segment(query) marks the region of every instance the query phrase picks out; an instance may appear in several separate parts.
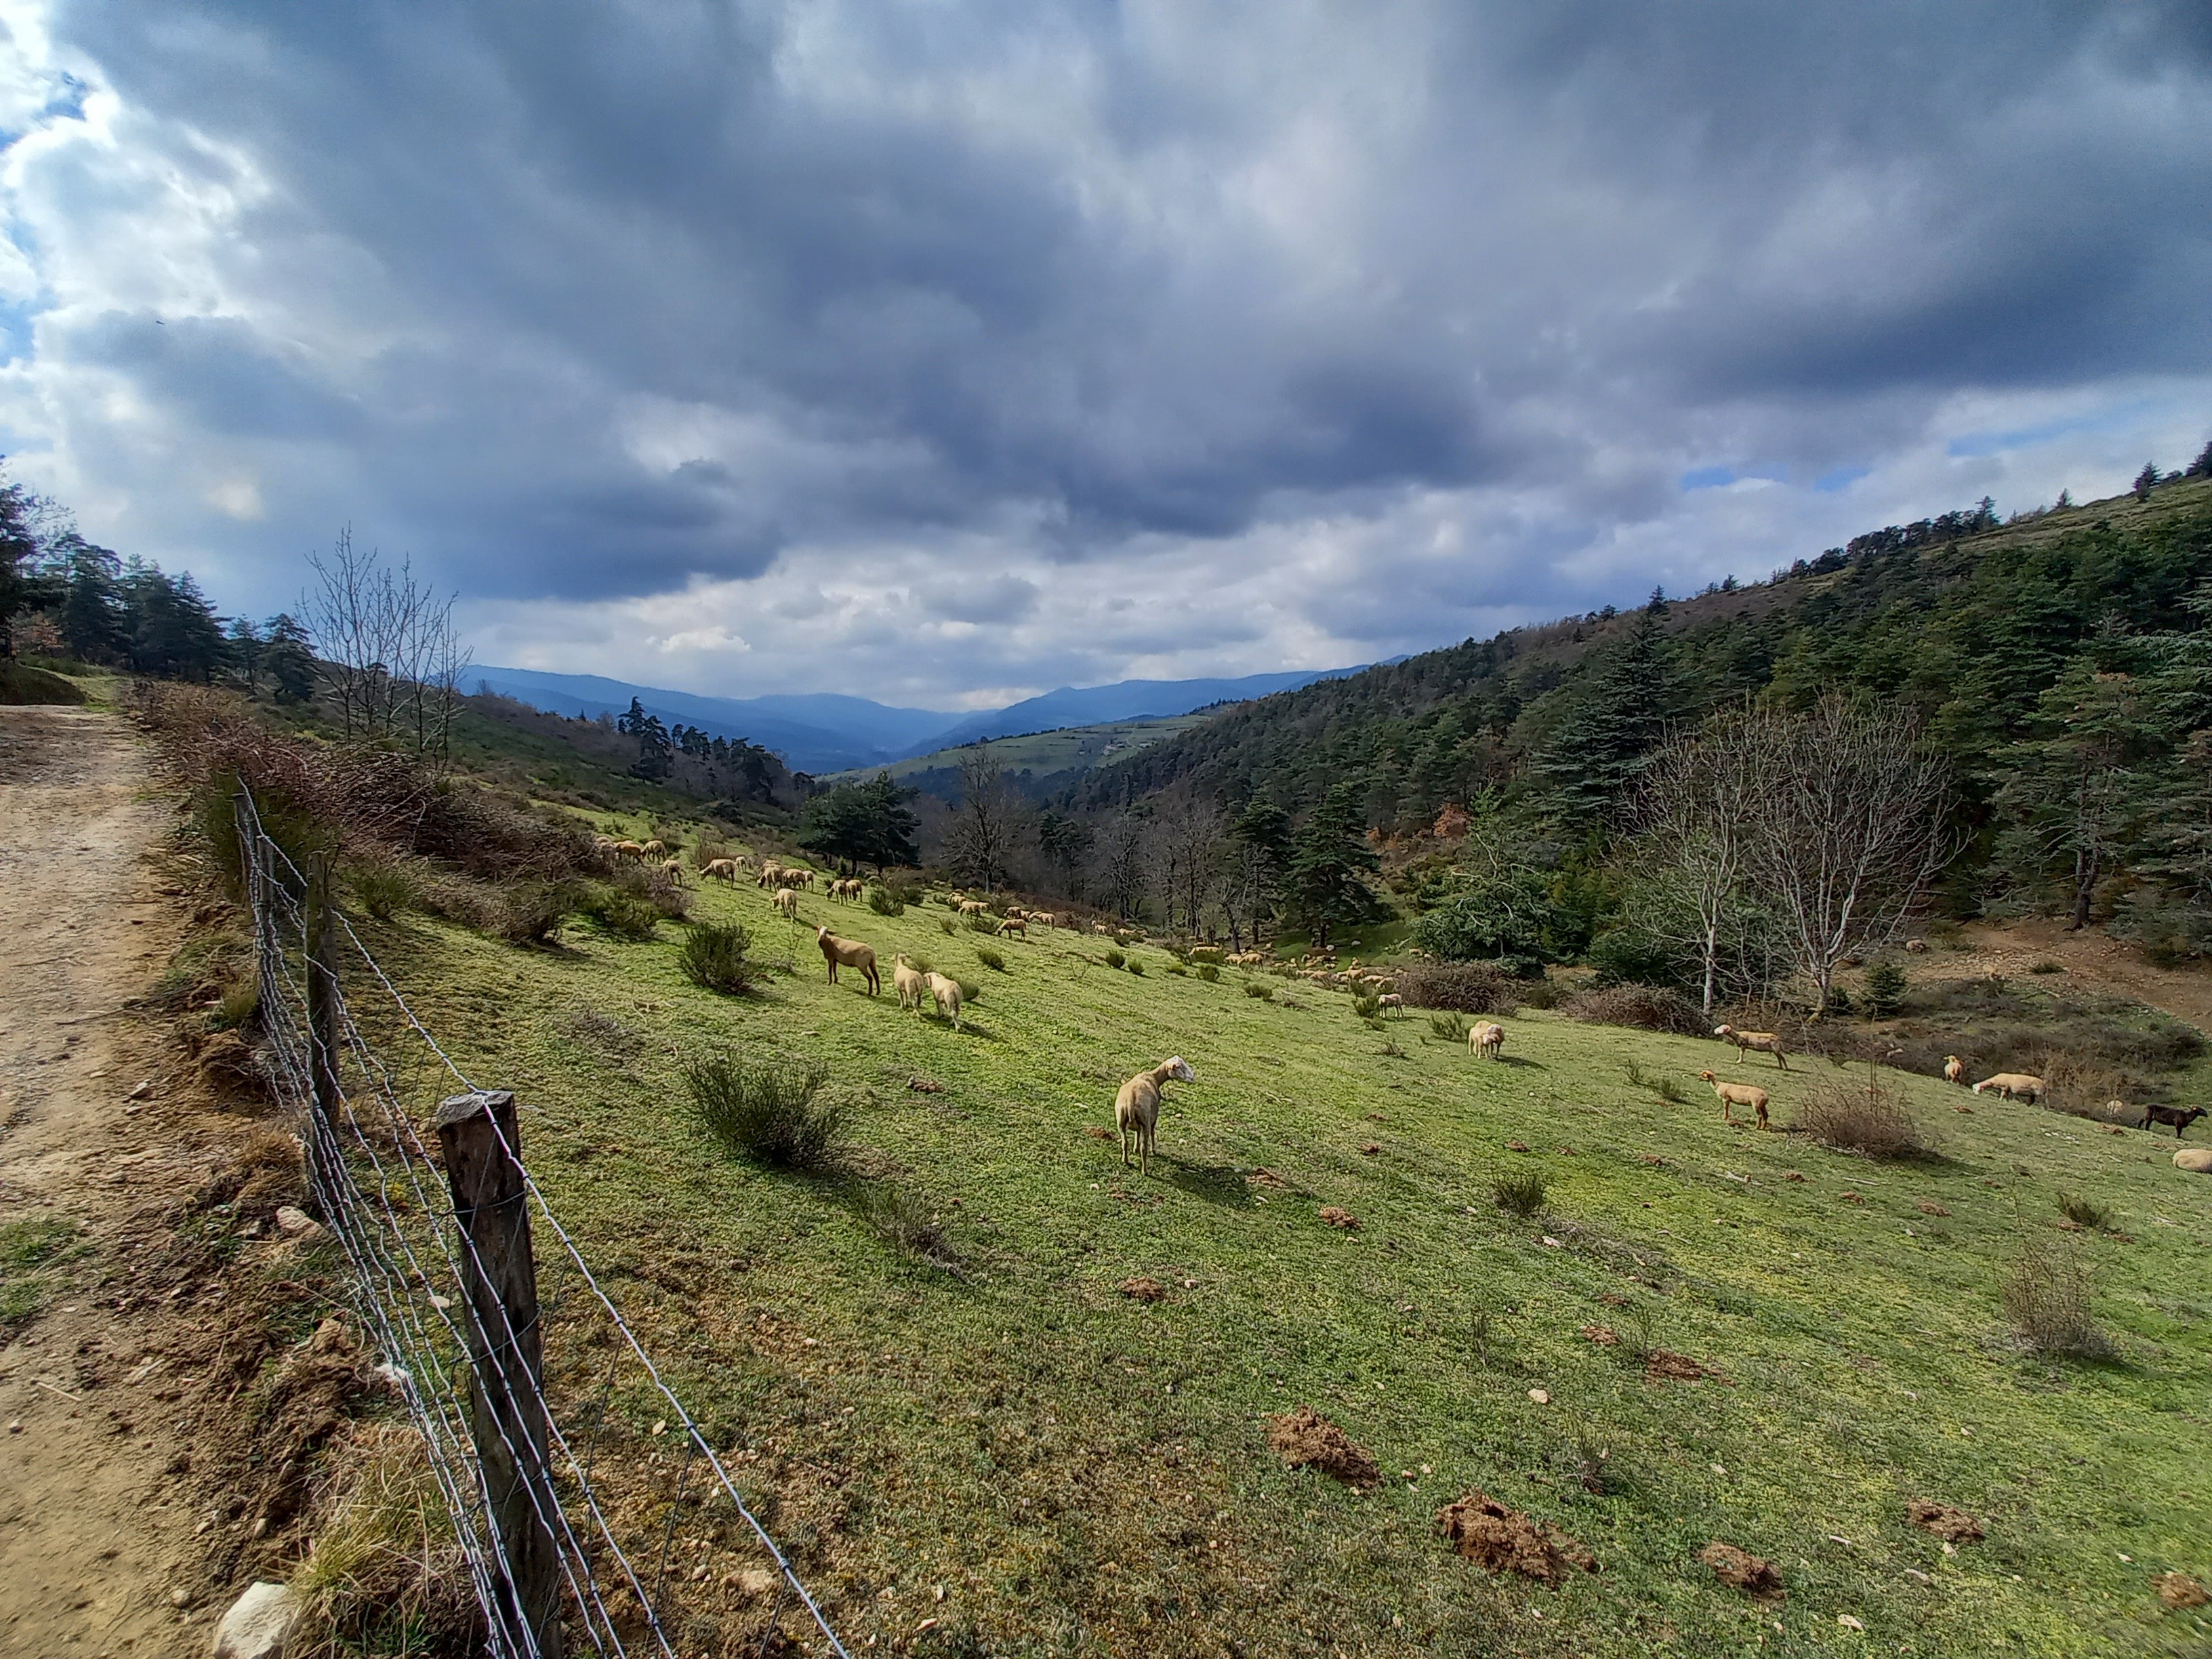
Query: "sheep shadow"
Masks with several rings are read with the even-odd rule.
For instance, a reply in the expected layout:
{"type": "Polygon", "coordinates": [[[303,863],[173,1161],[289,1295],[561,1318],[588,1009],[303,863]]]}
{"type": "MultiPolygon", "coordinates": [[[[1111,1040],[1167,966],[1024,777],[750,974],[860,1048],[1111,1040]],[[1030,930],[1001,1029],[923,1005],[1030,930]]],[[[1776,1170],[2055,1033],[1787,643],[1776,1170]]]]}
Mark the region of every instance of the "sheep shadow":
{"type": "Polygon", "coordinates": [[[1523,1056],[1500,1053],[1491,1063],[1518,1069],[1548,1069],[1540,1063],[1523,1056]]]}
{"type": "Polygon", "coordinates": [[[1164,1166],[1164,1178],[1178,1190],[1194,1197],[1231,1208],[1251,1208],[1254,1200],[1250,1187],[1233,1165],[1196,1163],[1155,1151],[1152,1160],[1164,1166]]]}

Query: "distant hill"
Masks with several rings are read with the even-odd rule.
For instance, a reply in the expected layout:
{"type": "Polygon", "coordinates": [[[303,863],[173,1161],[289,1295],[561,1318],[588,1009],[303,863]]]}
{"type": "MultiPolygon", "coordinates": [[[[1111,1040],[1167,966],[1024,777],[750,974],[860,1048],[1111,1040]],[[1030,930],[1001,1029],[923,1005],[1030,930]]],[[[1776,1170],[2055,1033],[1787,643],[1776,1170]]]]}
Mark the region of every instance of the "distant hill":
{"type": "MultiPolygon", "coordinates": [[[[981,748],[997,760],[1016,787],[1033,799],[1044,800],[1073,784],[1086,771],[1202,724],[1217,712],[1212,708],[1154,720],[1122,721],[1019,734],[941,750],[895,762],[886,769],[897,781],[949,801],[958,799],[961,762],[981,748]]],[[[830,783],[860,781],[879,769],[870,766],[817,781],[830,783]]]]}
{"type": "Polygon", "coordinates": [[[994,711],[969,714],[887,706],[863,698],[830,694],[771,695],[744,699],[705,696],[603,678],[486,665],[471,670],[467,683],[549,712],[588,717],[626,712],[633,699],[666,722],[696,726],[712,736],[744,739],[775,752],[794,769],[813,775],[878,766],[992,738],[1176,716],[1218,703],[1237,702],[1358,670],[1299,671],[1229,678],[1124,682],[1093,688],[1064,688],[994,711]]]}

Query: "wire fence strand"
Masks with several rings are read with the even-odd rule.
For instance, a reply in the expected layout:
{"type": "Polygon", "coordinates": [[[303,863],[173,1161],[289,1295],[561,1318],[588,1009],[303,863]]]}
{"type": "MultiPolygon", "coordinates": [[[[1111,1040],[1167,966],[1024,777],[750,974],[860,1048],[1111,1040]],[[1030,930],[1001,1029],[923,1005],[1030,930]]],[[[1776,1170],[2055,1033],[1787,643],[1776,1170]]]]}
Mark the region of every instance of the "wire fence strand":
{"type": "Polygon", "coordinates": [[[562,1270],[560,1293],[520,1319],[484,1286],[500,1282],[454,1200],[442,1153],[423,1134],[441,1104],[497,1103],[461,1070],[328,896],[327,872],[300,866],[269,832],[254,800],[243,792],[235,799],[238,839],[255,941],[264,1067],[300,1139],[314,1205],[348,1266],[356,1315],[420,1435],[484,1620],[489,1649],[501,1659],[550,1659],[573,1650],[682,1659],[757,1631],[763,1652],[781,1635],[795,1649],[850,1657],[826,1615],[602,1281],[493,1109],[480,1111],[519,1185],[523,1218],[538,1255],[562,1270]],[[701,1537],[696,1569],[671,1573],[672,1550],[691,1510],[702,1534],[720,1534],[703,1512],[717,1488],[773,1574],[771,1604],[732,1554],[715,1575],[711,1536],[701,1537]],[[558,1607],[539,1617],[518,1601],[536,1547],[550,1549],[558,1607]],[[798,1635],[780,1629],[792,1606],[805,1614],[798,1635]],[[627,1429],[635,1457],[609,1459],[627,1429]],[[695,1466],[708,1477],[705,1495],[689,1495],[695,1466]],[[665,1460],[682,1444],[671,1498],[665,1460]]]}

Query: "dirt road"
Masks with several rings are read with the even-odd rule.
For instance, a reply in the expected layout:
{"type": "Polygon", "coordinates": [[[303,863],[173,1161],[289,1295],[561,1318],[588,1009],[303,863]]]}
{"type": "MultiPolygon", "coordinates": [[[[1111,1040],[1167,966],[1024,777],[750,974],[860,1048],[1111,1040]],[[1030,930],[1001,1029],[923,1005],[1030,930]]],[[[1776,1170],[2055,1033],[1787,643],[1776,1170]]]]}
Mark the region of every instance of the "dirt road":
{"type": "Polygon", "coordinates": [[[205,1137],[162,1074],[161,1024],[125,1006],[153,988],[184,929],[179,895],[161,862],[175,810],[152,793],[143,750],[117,714],[79,708],[0,707],[0,1198],[1,1287],[34,1310],[0,1328],[0,1656],[204,1653],[212,1616],[192,1587],[196,1517],[181,1486],[174,1400],[150,1353],[162,1317],[120,1311],[129,1251],[142,1245],[173,1197],[198,1183],[205,1137]]]}

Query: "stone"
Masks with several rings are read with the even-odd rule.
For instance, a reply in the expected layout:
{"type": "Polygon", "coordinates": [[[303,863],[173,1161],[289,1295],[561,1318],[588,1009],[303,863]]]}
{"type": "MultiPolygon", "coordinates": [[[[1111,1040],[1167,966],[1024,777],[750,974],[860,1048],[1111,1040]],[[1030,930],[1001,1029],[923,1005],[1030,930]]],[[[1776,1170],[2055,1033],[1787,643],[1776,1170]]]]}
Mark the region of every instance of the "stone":
{"type": "Polygon", "coordinates": [[[301,1598],[287,1585],[263,1581],[252,1583],[224,1614],[217,1627],[212,1651],[214,1659],[280,1659],[302,1611],[301,1598]]]}
{"type": "Polygon", "coordinates": [[[2173,1154],[2172,1163],[2179,1169],[2190,1172],[2212,1174],[2212,1148],[2185,1148],[2173,1154]]]}
{"type": "Polygon", "coordinates": [[[284,1205],[276,1211],[274,1219],[277,1231],[289,1239],[309,1239],[319,1235],[325,1231],[320,1224],[296,1206],[284,1205]]]}

